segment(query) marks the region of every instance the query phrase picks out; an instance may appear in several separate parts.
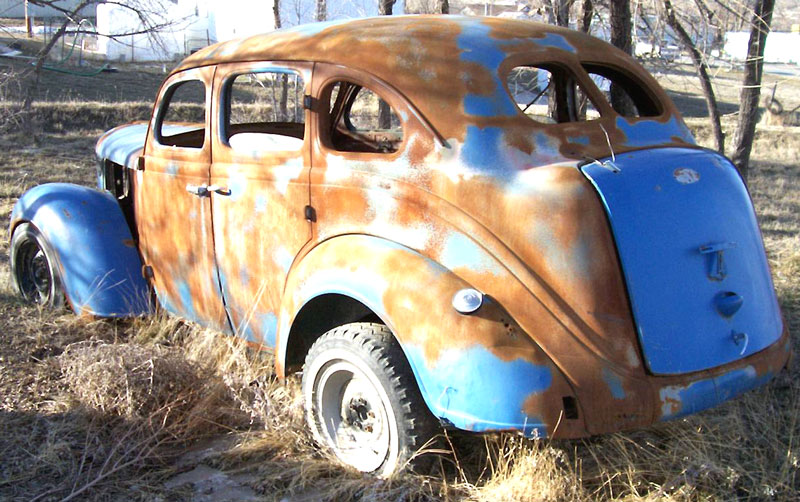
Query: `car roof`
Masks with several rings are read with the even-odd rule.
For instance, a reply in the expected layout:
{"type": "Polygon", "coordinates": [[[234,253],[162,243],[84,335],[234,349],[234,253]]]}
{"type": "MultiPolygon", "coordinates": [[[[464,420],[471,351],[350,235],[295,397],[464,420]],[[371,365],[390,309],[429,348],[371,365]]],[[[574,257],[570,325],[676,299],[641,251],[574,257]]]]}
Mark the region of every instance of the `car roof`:
{"type": "MultiPolygon", "coordinates": [[[[445,69],[465,60],[488,64],[497,63],[496,59],[518,52],[597,54],[599,49],[604,56],[618,59],[621,51],[597,38],[566,28],[529,21],[489,17],[445,16],[437,15],[409,15],[405,16],[382,16],[350,20],[313,23],[219,43],[203,49],[186,58],[174,71],[220,63],[267,60],[312,61],[339,64],[364,70],[383,78],[390,77],[403,69],[414,70],[414,62],[420,62],[445,69]]],[[[422,72],[418,77],[424,80],[427,72],[422,72]]]]}
{"type": "Polygon", "coordinates": [[[409,16],[386,16],[308,24],[212,45],[186,58],[173,72],[204,66],[226,63],[265,61],[305,61],[338,65],[368,73],[388,84],[416,106],[444,138],[463,136],[467,123],[482,127],[495,126],[494,120],[515,120],[518,111],[507,93],[503,73],[518,65],[546,63],[568,65],[578,74],[580,62],[600,63],[627,73],[646,87],[665,106],[664,121],[678,113],[656,81],[631,57],[610,44],[581,32],[566,28],[529,21],[490,17],[413,15],[409,16]]]}

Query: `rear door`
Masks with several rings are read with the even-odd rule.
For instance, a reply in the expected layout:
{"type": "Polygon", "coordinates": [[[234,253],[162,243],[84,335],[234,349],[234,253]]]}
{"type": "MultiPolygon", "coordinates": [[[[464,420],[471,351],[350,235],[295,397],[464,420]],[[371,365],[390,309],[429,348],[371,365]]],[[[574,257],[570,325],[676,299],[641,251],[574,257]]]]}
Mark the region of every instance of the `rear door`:
{"type": "Polygon", "coordinates": [[[306,218],[305,209],[309,202],[308,178],[310,167],[308,112],[304,107],[304,96],[309,93],[312,63],[259,62],[218,65],[214,88],[218,88],[215,110],[213,156],[210,193],[212,205],[215,248],[221,286],[235,332],[249,341],[275,347],[278,311],[287,275],[295,257],[311,237],[311,224],[306,218]]]}

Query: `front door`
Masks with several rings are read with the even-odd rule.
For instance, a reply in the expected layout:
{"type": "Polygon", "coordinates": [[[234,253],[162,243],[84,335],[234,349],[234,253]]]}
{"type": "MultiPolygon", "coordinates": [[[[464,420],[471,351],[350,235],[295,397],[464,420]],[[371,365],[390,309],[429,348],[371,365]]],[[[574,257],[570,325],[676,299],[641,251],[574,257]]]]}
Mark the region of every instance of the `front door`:
{"type": "Polygon", "coordinates": [[[136,216],[144,262],[152,271],[152,282],[160,304],[172,313],[220,331],[230,331],[215,269],[210,198],[204,189],[208,184],[211,154],[210,121],[211,88],[214,72],[213,66],[180,72],[170,77],[161,88],[158,108],[151,122],[145,152],[145,160],[136,188],[136,216]]]}
{"type": "Polygon", "coordinates": [[[220,90],[214,105],[213,138],[213,160],[211,168],[211,196],[216,256],[222,290],[235,332],[249,341],[271,347],[275,347],[278,312],[287,275],[295,258],[311,237],[311,224],[305,217],[305,207],[309,204],[308,179],[310,164],[307,118],[304,100],[311,77],[312,63],[260,63],[219,64],[215,78],[215,87],[220,90]]]}

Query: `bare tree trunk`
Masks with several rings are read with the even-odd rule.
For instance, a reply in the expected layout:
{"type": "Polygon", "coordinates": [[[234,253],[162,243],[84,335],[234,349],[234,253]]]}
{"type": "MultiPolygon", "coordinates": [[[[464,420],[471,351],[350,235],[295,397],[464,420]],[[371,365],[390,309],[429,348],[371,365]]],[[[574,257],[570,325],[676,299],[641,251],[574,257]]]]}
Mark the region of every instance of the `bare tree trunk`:
{"type": "Polygon", "coordinates": [[[717,101],[710,77],[708,73],[708,68],[701,53],[697,48],[689,35],[676,16],[672,5],[671,0],[663,0],[666,22],[677,35],[680,42],[684,49],[690,54],[701,84],[708,111],[715,142],[715,149],[721,153],[724,153],[724,135],[721,126],[720,114],[717,101]]]}
{"type": "MultiPolygon", "coordinates": [[[[609,4],[610,10],[611,38],[611,43],[618,48],[628,54],[632,54],[632,21],[630,5],[630,0],[610,0],[609,4]]],[[[629,116],[634,114],[632,104],[623,90],[612,84],[610,90],[611,105],[617,112],[624,116],[629,116]]]]}
{"type": "MultiPolygon", "coordinates": [[[[381,100],[379,102],[379,115],[378,120],[380,129],[391,129],[391,111],[389,106],[385,101],[381,100]]],[[[393,11],[393,6],[396,0],[379,0],[378,9],[379,15],[392,15],[393,11]]]]}
{"type": "MultiPolygon", "coordinates": [[[[37,95],[40,78],[44,63],[50,52],[57,42],[64,34],[72,16],[64,17],[63,22],[59,28],[37,55],[36,63],[32,72],[32,79],[27,83],[22,108],[22,125],[21,129],[24,135],[35,140],[34,129],[34,124],[32,110],[32,104],[37,95]]],[[[73,12],[73,14],[84,7],[86,3],[81,3],[73,12]]]]}
{"type": "Polygon", "coordinates": [[[594,13],[594,9],[593,0],[583,0],[582,11],[582,20],[580,30],[585,33],[589,33],[591,27],[591,23],[594,13]]]}
{"type": "MultiPolygon", "coordinates": [[[[550,7],[548,13],[549,23],[560,26],[569,26],[569,10],[573,0],[550,0],[550,7]]],[[[558,121],[558,115],[557,95],[556,91],[557,85],[551,85],[547,92],[548,116],[558,121]]]]}
{"type": "Polygon", "coordinates": [[[273,10],[274,22],[274,26],[276,30],[282,28],[282,24],[280,14],[280,0],[273,0],[273,10]]]}
{"type": "Polygon", "coordinates": [[[393,15],[393,7],[396,1],[397,0],[378,0],[378,15],[393,15]]]}
{"type": "Polygon", "coordinates": [[[316,0],[315,21],[319,22],[327,20],[327,0],[316,0]]]}
{"type": "Polygon", "coordinates": [[[25,24],[26,28],[27,38],[33,38],[32,20],[29,16],[29,5],[28,0],[25,0],[24,4],[24,8],[25,24]]]}
{"type": "Polygon", "coordinates": [[[437,12],[441,14],[449,14],[449,1],[447,0],[437,0],[437,12]]]}
{"type": "Polygon", "coordinates": [[[548,13],[549,23],[565,27],[569,25],[569,12],[574,0],[549,0],[549,6],[548,13]]]}
{"type": "Polygon", "coordinates": [[[765,46],[771,23],[775,0],[756,0],[751,25],[751,32],[748,47],[748,53],[744,71],[743,87],[740,96],[740,107],[732,157],[733,162],[746,182],[749,169],[749,163],[755,131],[763,70],[763,58],[765,46]]]}

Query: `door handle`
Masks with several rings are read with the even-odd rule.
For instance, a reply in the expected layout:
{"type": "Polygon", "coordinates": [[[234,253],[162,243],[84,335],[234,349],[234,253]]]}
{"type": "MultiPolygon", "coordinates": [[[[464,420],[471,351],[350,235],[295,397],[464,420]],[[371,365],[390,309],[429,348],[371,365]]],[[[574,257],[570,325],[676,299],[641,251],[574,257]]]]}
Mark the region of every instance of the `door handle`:
{"type": "Polygon", "coordinates": [[[212,192],[216,193],[220,195],[229,196],[231,195],[231,190],[227,187],[216,185],[211,185],[206,187],[207,192],[212,192]]]}
{"type": "Polygon", "coordinates": [[[226,187],[215,185],[200,185],[186,184],[186,191],[194,195],[201,197],[209,196],[212,192],[216,193],[220,195],[229,196],[231,195],[231,190],[226,187]]]}
{"type": "Polygon", "coordinates": [[[208,187],[205,185],[199,185],[187,184],[185,190],[191,194],[201,197],[209,195],[208,191],[208,187]]]}

